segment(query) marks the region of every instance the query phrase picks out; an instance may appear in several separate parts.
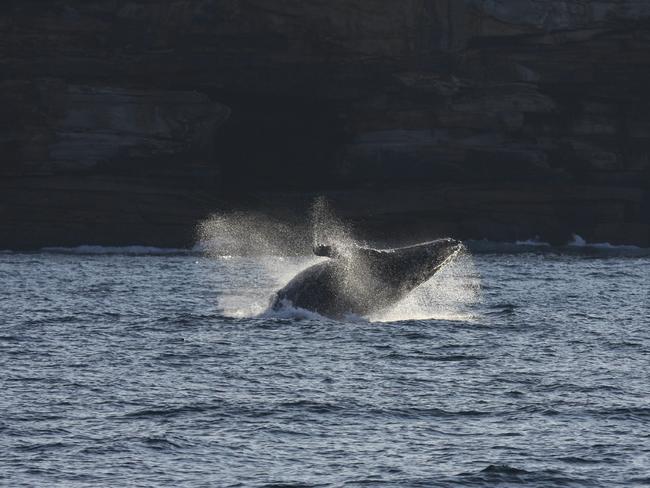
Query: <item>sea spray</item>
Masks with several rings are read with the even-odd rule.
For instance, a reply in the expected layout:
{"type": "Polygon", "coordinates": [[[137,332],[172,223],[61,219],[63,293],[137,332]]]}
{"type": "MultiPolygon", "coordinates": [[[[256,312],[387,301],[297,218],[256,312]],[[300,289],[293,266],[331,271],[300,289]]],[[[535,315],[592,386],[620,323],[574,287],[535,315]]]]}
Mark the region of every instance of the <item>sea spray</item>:
{"type": "Polygon", "coordinates": [[[313,254],[313,248],[318,245],[329,245],[344,253],[354,245],[350,227],[337,218],[325,199],[319,198],[314,201],[308,220],[288,222],[257,212],[226,212],[213,215],[199,224],[196,231],[199,248],[210,258],[217,260],[229,259],[227,268],[237,276],[236,267],[247,267],[247,275],[261,275],[259,280],[238,283],[238,289],[230,290],[219,297],[219,306],[227,316],[246,317],[260,314],[268,308],[270,297],[300,272],[322,260],[313,254]],[[251,265],[257,267],[257,274],[250,269],[251,265]]]}
{"type": "Polygon", "coordinates": [[[237,211],[214,214],[198,224],[196,231],[197,247],[210,257],[233,256],[297,256],[312,255],[315,246],[331,246],[341,253],[345,253],[353,249],[357,244],[353,236],[352,227],[338,218],[326,200],[321,197],[315,200],[307,218],[295,218],[290,221],[280,219],[258,212],[237,211]]]}
{"type": "Polygon", "coordinates": [[[353,237],[353,230],[351,225],[346,223],[339,219],[324,197],[320,197],[315,200],[311,210],[311,217],[310,221],[313,247],[316,248],[320,246],[329,246],[335,249],[338,254],[349,257],[356,247],[357,243],[353,237]]]}
{"type": "MultiPolygon", "coordinates": [[[[470,309],[472,304],[480,300],[480,279],[471,254],[464,245],[432,278],[414,290],[398,303],[368,317],[372,321],[385,322],[420,319],[468,320],[472,315],[470,309]]],[[[340,255],[346,258],[346,268],[342,277],[344,289],[357,296],[365,294],[369,300],[383,291],[373,289],[369,284],[378,282],[373,275],[373,267],[365,260],[362,254],[355,252],[360,246],[352,236],[353,232],[352,226],[340,220],[324,198],[318,198],[312,207],[312,222],[314,241],[314,246],[327,245],[335,247],[340,255]]]]}
{"type": "MultiPolygon", "coordinates": [[[[245,281],[234,280],[233,289],[227,290],[219,296],[219,306],[225,315],[243,318],[267,313],[271,297],[300,272],[324,259],[313,256],[312,249],[321,246],[328,246],[339,256],[344,258],[346,269],[342,276],[342,287],[350,293],[368,296],[369,300],[382,292],[369,285],[378,282],[372,275],[372,267],[365,263],[362,254],[358,253],[359,245],[353,236],[353,227],[339,218],[324,198],[317,198],[312,206],[308,224],[288,223],[258,213],[236,212],[214,215],[199,225],[197,232],[200,246],[210,258],[222,260],[222,272],[249,277],[245,281]],[[259,279],[250,280],[253,275],[259,279]]],[[[470,254],[465,249],[431,279],[416,289],[397,304],[369,317],[373,321],[383,322],[404,320],[435,319],[466,320],[471,314],[468,309],[479,297],[480,282],[470,254]]],[[[297,318],[305,318],[299,309],[293,314],[289,308],[282,313],[283,319],[288,314],[297,318]]]]}
{"type": "Polygon", "coordinates": [[[288,223],[261,213],[249,212],[227,212],[213,215],[197,226],[197,246],[210,258],[221,262],[220,271],[231,275],[232,288],[221,293],[218,299],[218,306],[226,316],[240,318],[258,315],[268,309],[269,299],[273,292],[283,286],[302,270],[317,262],[311,251],[312,240],[306,223],[288,223]]]}
{"type": "Polygon", "coordinates": [[[261,213],[249,212],[228,212],[230,213],[214,214],[199,224],[196,230],[198,245],[209,257],[232,256],[279,256],[302,255],[310,254],[311,243],[308,226],[304,223],[286,222],[261,213]]]}
{"type": "Polygon", "coordinates": [[[371,316],[371,320],[379,322],[391,322],[407,320],[425,320],[429,319],[453,321],[471,321],[474,317],[471,307],[481,301],[481,279],[471,254],[464,245],[460,252],[429,280],[414,290],[402,300],[392,307],[386,310],[371,316]]]}

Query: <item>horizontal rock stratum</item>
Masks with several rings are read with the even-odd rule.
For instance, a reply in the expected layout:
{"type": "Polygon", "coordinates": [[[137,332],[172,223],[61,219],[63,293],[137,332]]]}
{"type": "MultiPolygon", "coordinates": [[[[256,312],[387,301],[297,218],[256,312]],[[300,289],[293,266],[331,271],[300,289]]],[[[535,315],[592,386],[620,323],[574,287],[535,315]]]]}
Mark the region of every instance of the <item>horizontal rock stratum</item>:
{"type": "Polygon", "coordinates": [[[118,244],[185,245],[193,240],[195,221],[220,208],[296,208],[315,194],[329,194],[343,213],[376,236],[398,228],[404,233],[512,240],[541,236],[559,243],[575,232],[589,240],[650,246],[650,2],[627,0],[582,2],[527,0],[117,0],[62,1],[13,0],[0,7],[0,145],[0,248],[38,247],[43,245],[118,244]]]}

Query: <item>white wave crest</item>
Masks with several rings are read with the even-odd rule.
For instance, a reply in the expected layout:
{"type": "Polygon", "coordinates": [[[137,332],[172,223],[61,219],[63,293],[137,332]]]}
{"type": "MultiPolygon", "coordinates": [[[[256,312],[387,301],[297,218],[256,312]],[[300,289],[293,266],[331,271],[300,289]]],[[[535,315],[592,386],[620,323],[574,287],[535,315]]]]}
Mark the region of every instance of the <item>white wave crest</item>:
{"type": "Polygon", "coordinates": [[[517,241],[516,240],[515,245],[520,246],[525,246],[546,247],[551,247],[551,244],[540,240],[538,236],[533,239],[529,239],[524,241],[517,241]]]}
{"type": "Polygon", "coordinates": [[[583,238],[577,234],[573,234],[571,240],[566,244],[570,247],[586,247],[587,245],[587,241],[583,238]]]}
{"type": "Polygon", "coordinates": [[[631,252],[644,254],[649,250],[633,245],[615,245],[608,243],[589,243],[582,237],[573,233],[571,240],[563,245],[555,245],[542,241],[537,238],[526,240],[521,240],[514,242],[504,242],[484,240],[470,240],[466,242],[467,246],[474,252],[481,253],[485,252],[494,253],[512,253],[531,252],[533,248],[537,248],[541,253],[548,249],[557,252],[583,250],[620,251],[626,253],[631,252]]]}
{"type": "Polygon", "coordinates": [[[604,243],[589,243],[583,238],[576,234],[572,234],[572,240],[566,246],[572,247],[587,248],[609,250],[641,250],[642,248],[632,245],[614,245],[606,242],[604,243]]]}

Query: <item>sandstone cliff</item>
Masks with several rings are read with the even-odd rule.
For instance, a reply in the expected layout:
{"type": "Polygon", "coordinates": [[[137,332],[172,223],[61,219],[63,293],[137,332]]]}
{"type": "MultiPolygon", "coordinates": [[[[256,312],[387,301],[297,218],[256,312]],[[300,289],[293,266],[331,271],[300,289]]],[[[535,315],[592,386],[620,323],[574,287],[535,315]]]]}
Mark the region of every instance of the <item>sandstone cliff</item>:
{"type": "Polygon", "coordinates": [[[591,240],[650,245],[650,3],[636,0],[576,2],[546,0],[102,0],[13,0],[0,7],[0,146],[0,248],[80,243],[181,245],[191,239],[194,222],[209,211],[244,201],[248,206],[295,205],[306,192],[327,192],[349,217],[376,229],[399,226],[476,238],[523,239],[537,235],[560,242],[574,231],[591,240]]]}

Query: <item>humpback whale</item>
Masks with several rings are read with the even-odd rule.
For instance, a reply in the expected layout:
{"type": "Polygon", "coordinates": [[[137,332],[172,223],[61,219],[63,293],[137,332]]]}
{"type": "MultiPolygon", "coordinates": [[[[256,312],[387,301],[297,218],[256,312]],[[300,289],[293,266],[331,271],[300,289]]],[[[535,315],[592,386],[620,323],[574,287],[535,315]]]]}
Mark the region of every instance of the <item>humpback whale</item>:
{"type": "Polygon", "coordinates": [[[416,288],[427,281],[461,251],[462,242],[452,239],[437,240],[403,248],[380,250],[355,245],[340,249],[326,245],[321,245],[314,248],[314,254],[328,259],[301,272],[283,288],[277,292],[271,300],[271,309],[278,311],[287,305],[308,310],[330,318],[340,318],[347,314],[364,315],[386,309],[395,304],[416,288]]]}

